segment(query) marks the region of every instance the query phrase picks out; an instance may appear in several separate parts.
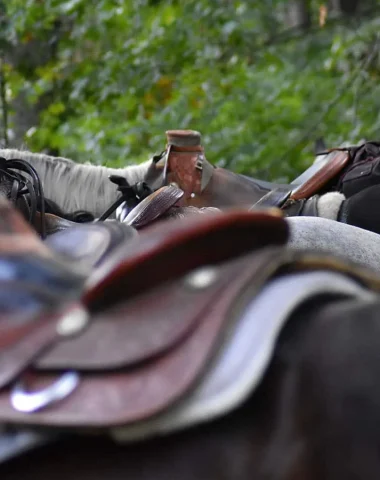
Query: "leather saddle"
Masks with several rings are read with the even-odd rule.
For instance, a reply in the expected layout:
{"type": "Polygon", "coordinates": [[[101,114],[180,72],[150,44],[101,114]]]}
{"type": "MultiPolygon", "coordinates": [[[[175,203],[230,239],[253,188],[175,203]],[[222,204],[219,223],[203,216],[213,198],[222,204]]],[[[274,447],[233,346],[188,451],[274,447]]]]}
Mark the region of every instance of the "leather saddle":
{"type": "MultiPolygon", "coordinates": [[[[61,301],[47,309],[24,313],[16,321],[5,315],[1,316],[0,329],[7,334],[0,337],[0,423],[16,431],[28,427],[43,432],[101,432],[111,434],[117,439],[130,441],[169,431],[222,415],[239,405],[252,391],[267,368],[279,332],[299,304],[314,295],[350,295],[354,298],[371,299],[380,289],[380,279],[373,273],[331,257],[309,252],[295,252],[287,248],[288,226],[281,216],[260,212],[231,211],[221,214],[199,215],[184,219],[169,220],[151,226],[138,234],[138,241],[125,242],[102,258],[96,270],[85,274],[81,266],[69,279],[77,282],[75,287],[68,281],[61,286],[61,301]],[[243,347],[245,354],[256,352],[258,356],[250,367],[239,369],[240,375],[229,375],[224,390],[214,377],[231,346],[231,340],[245,323],[261,328],[256,344],[243,347]],[[272,310],[273,317],[266,313],[278,292],[281,309],[272,310]],[[241,387],[229,383],[235,378],[242,382],[241,387]],[[306,274],[321,275],[310,279],[306,274]]],[[[29,279],[50,288],[53,277],[40,278],[41,264],[48,271],[54,265],[64,278],[65,260],[42,243],[35,242],[35,253],[39,260],[36,270],[28,266],[29,279]]],[[[8,205],[5,209],[15,224],[20,221],[19,214],[8,205]]],[[[17,262],[19,258],[0,251],[0,261],[17,262]]],[[[241,367],[248,366],[242,356],[241,367]]],[[[26,233],[28,226],[21,222],[26,233]]]]}
{"type": "Polygon", "coordinates": [[[257,207],[281,207],[289,200],[297,200],[309,198],[313,195],[321,192],[335,181],[350,161],[349,152],[337,149],[330,152],[326,159],[315,163],[290,185],[284,185],[262,181],[257,179],[234,173],[226,169],[214,166],[207,161],[204,149],[201,144],[201,136],[199,132],[190,130],[171,130],[166,132],[167,140],[166,150],[154,158],[144,181],[154,190],[163,185],[174,184],[184,191],[184,196],[180,204],[201,207],[214,207],[224,209],[237,206],[244,208],[257,207]]]}

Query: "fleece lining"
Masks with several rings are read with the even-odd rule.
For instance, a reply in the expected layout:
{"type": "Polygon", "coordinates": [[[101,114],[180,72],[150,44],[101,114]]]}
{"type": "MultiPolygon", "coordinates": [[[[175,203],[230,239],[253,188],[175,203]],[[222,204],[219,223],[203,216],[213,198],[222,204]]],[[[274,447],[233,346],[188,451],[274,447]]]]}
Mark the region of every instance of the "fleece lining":
{"type": "Polygon", "coordinates": [[[337,192],[330,192],[323,195],[319,198],[317,207],[318,211],[318,216],[321,217],[333,220],[337,220],[338,216],[342,203],[345,199],[345,196],[341,193],[337,192]]]}

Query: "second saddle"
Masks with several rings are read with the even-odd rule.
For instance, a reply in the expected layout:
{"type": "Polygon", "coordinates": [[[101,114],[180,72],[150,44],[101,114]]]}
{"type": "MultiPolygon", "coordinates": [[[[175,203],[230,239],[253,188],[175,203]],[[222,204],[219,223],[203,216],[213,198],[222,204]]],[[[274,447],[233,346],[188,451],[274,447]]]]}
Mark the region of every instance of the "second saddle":
{"type": "Polygon", "coordinates": [[[181,204],[201,207],[208,206],[220,208],[238,207],[249,208],[253,206],[262,207],[283,207],[287,202],[307,199],[316,194],[324,191],[338,178],[350,161],[350,156],[348,151],[333,150],[324,161],[313,164],[300,178],[289,185],[284,185],[267,182],[237,174],[223,168],[215,167],[207,161],[204,149],[201,144],[201,136],[199,132],[190,130],[172,130],[167,132],[167,143],[165,151],[154,158],[145,180],[152,188],[158,188],[160,185],[174,183],[185,192],[181,204]]]}

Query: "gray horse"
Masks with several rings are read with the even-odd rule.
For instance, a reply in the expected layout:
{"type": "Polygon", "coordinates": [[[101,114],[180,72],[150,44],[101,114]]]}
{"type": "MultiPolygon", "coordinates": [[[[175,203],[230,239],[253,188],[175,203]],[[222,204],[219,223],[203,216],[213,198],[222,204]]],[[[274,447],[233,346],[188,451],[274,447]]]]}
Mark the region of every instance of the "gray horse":
{"type": "Polygon", "coordinates": [[[380,273],[380,235],[360,228],[338,222],[331,219],[316,217],[291,217],[286,220],[290,226],[291,235],[289,245],[291,247],[298,250],[309,249],[326,252],[357,263],[361,265],[372,269],[380,273]]]}

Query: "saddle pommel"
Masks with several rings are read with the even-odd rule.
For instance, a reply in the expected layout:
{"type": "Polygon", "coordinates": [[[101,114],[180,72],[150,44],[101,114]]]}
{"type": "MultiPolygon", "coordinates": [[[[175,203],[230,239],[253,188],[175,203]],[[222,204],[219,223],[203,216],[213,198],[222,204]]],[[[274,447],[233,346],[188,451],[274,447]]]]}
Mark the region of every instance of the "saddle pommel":
{"type": "Polygon", "coordinates": [[[201,136],[200,132],[192,130],[166,130],[167,144],[172,145],[178,147],[201,146],[201,136]]]}

